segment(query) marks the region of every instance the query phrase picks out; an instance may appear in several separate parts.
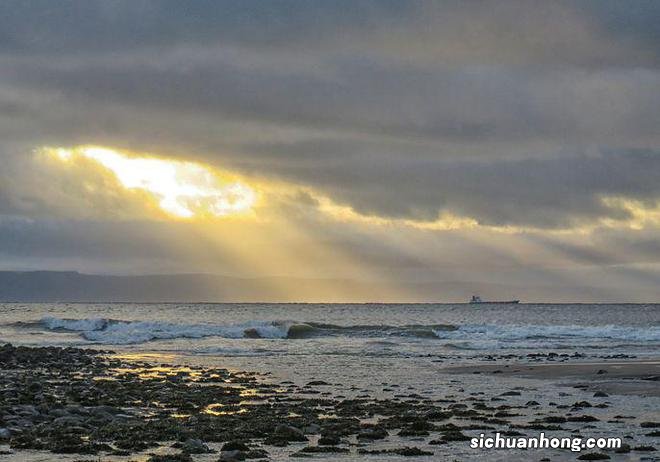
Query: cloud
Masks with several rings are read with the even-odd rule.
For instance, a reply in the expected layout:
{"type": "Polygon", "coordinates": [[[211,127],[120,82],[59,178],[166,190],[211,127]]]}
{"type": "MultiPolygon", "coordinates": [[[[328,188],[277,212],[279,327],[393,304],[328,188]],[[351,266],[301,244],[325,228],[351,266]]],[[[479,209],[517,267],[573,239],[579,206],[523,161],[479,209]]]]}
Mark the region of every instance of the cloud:
{"type": "Polygon", "coordinates": [[[654,209],[660,196],[660,187],[657,180],[660,175],[660,151],[617,151],[597,154],[554,158],[524,159],[500,161],[442,161],[397,159],[384,162],[366,159],[328,165],[322,167],[294,165],[289,168],[282,168],[281,176],[316,185],[323,192],[337,201],[349,205],[362,214],[405,219],[434,220],[442,212],[477,220],[480,224],[495,226],[524,226],[542,228],[557,228],[578,226],[603,219],[624,220],[631,218],[631,213],[623,203],[604,200],[610,198],[625,198],[641,202],[643,206],[654,209]]]}
{"type": "Polygon", "coordinates": [[[34,217],[45,217],[91,219],[102,217],[108,220],[126,219],[131,217],[142,216],[162,217],[154,197],[141,190],[123,188],[116,177],[111,172],[92,161],[83,161],[68,166],[40,152],[22,152],[18,154],[6,154],[3,158],[3,168],[0,174],[0,214],[34,217]]]}
{"type": "Polygon", "coordinates": [[[614,1],[548,2],[501,1],[494,5],[480,1],[468,2],[457,0],[438,2],[355,1],[315,2],[277,0],[267,4],[254,0],[239,1],[198,1],[191,5],[173,1],[126,0],[109,3],[100,0],[57,4],[43,0],[30,2],[14,1],[3,2],[0,27],[4,32],[1,50],[11,54],[31,55],[48,53],[60,55],[114,53],[140,48],[167,48],[183,44],[197,46],[212,43],[270,52],[286,50],[306,53],[373,55],[427,62],[486,63],[508,64],[567,65],[582,67],[621,66],[658,66],[658,37],[655,19],[660,13],[660,7],[651,0],[637,0],[633,6],[614,1]]]}
{"type": "Polygon", "coordinates": [[[41,60],[15,63],[4,77],[8,84],[63,95],[70,101],[102,113],[105,105],[134,105],[160,112],[165,118],[173,112],[204,115],[211,120],[241,120],[314,129],[329,129],[378,137],[418,138],[424,140],[473,143],[535,140],[573,142],[629,143],[635,145],[659,141],[654,123],[658,122],[660,76],[659,72],[636,69],[602,71],[595,74],[578,70],[554,71],[507,69],[486,66],[471,68],[425,70],[412,68],[387,67],[386,63],[375,63],[351,61],[334,63],[333,78],[300,72],[241,67],[241,55],[225,55],[221,52],[210,59],[197,60],[182,55],[170,62],[165,59],[152,62],[148,55],[135,63],[114,59],[76,59],[72,62],[41,60]]]}
{"type": "MultiPolygon", "coordinates": [[[[167,235],[155,203],[143,194],[118,187],[116,178],[99,168],[68,169],[34,159],[32,151],[39,146],[99,145],[203,163],[247,176],[268,187],[269,200],[258,211],[265,223],[251,223],[251,233],[278,237],[282,251],[318,263],[318,267],[275,254],[269,272],[288,267],[320,272],[349,269],[356,259],[373,272],[388,271],[391,277],[496,277],[476,270],[496,260],[501,278],[550,278],[543,262],[569,267],[656,264],[660,165],[660,3],[652,1],[503,2],[295,1],[139,1],[3,2],[0,6],[0,58],[4,63],[0,83],[0,214],[32,221],[0,243],[0,252],[17,261],[45,257],[73,266],[94,260],[94,268],[126,266],[108,250],[129,240],[139,243],[159,225],[158,237],[167,235]],[[453,217],[478,226],[420,228],[405,223],[434,221],[440,216],[453,217]],[[350,210],[355,220],[338,220],[323,211],[324,203],[350,210]],[[305,248],[289,245],[293,237],[314,242],[305,248]],[[497,227],[511,227],[513,235],[495,231],[497,227]],[[329,256],[334,253],[346,259],[339,264],[329,256]],[[52,227],[71,219],[76,225],[52,227]],[[76,254],[75,240],[85,243],[76,254]],[[429,257],[429,248],[442,257],[429,257]]],[[[170,243],[185,240],[183,233],[161,238],[143,255],[130,243],[143,267],[194,267],[193,260],[165,250],[170,243]]],[[[213,254],[196,245],[186,249],[206,268],[227,269],[205,253],[226,260],[236,230],[213,254]]],[[[619,277],[643,280],[656,273],[634,267],[619,277]]]]}

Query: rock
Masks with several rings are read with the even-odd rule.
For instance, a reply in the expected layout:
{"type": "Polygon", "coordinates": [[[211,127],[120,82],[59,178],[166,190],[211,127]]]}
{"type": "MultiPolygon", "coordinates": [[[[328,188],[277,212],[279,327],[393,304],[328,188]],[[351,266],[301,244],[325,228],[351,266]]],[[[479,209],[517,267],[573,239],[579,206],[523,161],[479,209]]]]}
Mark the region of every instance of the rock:
{"type": "Polygon", "coordinates": [[[451,412],[442,411],[438,410],[433,410],[428,412],[427,412],[424,417],[429,420],[444,420],[448,419],[453,416],[451,412]]]}
{"type": "Polygon", "coordinates": [[[0,428],[0,440],[9,440],[11,436],[11,433],[9,429],[5,428],[0,428]]]}
{"type": "Polygon", "coordinates": [[[318,441],[319,446],[320,445],[324,445],[333,446],[340,444],[340,439],[338,436],[334,435],[323,435],[318,441]]]}
{"type": "Polygon", "coordinates": [[[59,417],[53,420],[53,425],[60,426],[69,427],[74,426],[78,426],[82,425],[82,421],[80,418],[71,416],[62,416],[64,417],[59,417]]]}
{"type": "Polygon", "coordinates": [[[623,443],[625,444],[620,444],[622,445],[613,452],[617,453],[629,453],[631,450],[631,446],[627,444],[623,443]]]}
{"type": "Polygon", "coordinates": [[[660,422],[643,422],[639,425],[643,428],[660,428],[660,422]]]}
{"type": "Polygon", "coordinates": [[[123,439],[115,441],[115,445],[120,449],[125,450],[138,451],[142,451],[154,446],[154,443],[128,438],[130,439],[123,439]]]}
{"type": "Polygon", "coordinates": [[[588,453],[581,455],[576,459],[581,460],[609,460],[610,458],[611,457],[606,454],[602,453],[588,453]]]}
{"type": "Polygon", "coordinates": [[[357,454],[389,454],[405,456],[429,456],[434,454],[433,452],[425,451],[419,448],[415,447],[404,447],[400,448],[388,449],[377,450],[373,450],[359,449],[357,454]]]}
{"type": "Polygon", "coordinates": [[[229,441],[223,444],[221,451],[237,451],[235,450],[244,451],[249,451],[250,448],[242,441],[238,440],[234,440],[236,441],[229,441]]]}
{"type": "MultiPolygon", "coordinates": [[[[84,440],[79,435],[63,434],[65,435],[60,434],[53,439],[48,449],[57,454],[96,454],[101,449],[106,449],[106,445],[103,446],[91,444],[84,440]]],[[[111,449],[108,445],[107,449],[111,449]]]]}
{"type": "Polygon", "coordinates": [[[570,417],[566,420],[569,422],[594,422],[599,421],[599,419],[595,417],[588,415],[580,415],[582,416],[570,417]]]}
{"type": "Polygon", "coordinates": [[[23,405],[19,406],[15,406],[13,409],[14,413],[17,415],[25,417],[38,417],[40,414],[36,407],[32,405],[23,405]]]}
{"type": "Polygon", "coordinates": [[[43,386],[38,382],[32,382],[28,384],[27,389],[28,392],[34,394],[41,392],[43,390],[43,386]]]}
{"type": "Polygon", "coordinates": [[[606,393],[601,391],[596,391],[593,396],[596,397],[606,397],[610,396],[606,393]]]}
{"type": "Polygon", "coordinates": [[[213,450],[208,447],[205,443],[198,439],[194,439],[190,438],[180,445],[180,449],[185,453],[192,454],[206,454],[214,452],[213,450]]]}
{"type": "Polygon", "coordinates": [[[245,455],[246,455],[246,459],[262,459],[266,458],[270,455],[269,454],[266,450],[262,449],[256,449],[248,451],[245,455]]]}
{"type": "Polygon", "coordinates": [[[283,424],[279,424],[275,429],[274,434],[276,437],[290,441],[308,441],[304,434],[303,431],[298,428],[288,425],[283,424]]]}
{"type": "Polygon", "coordinates": [[[588,408],[592,407],[591,403],[590,403],[587,401],[578,401],[580,402],[575,402],[572,406],[572,407],[577,408],[588,408]]]}
{"type": "Polygon", "coordinates": [[[347,448],[343,448],[334,446],[308,446],[298,451],[301,453],[346,453],[351,452],[347,448]]]}
{"type": "Polygon", "coordinates": [[[389,435],[386,429],[379,427],[370,427],[364,428],[358,433],[357,437],[358,439],[377,440],[383,439],[388,437],[389,435]]]}
{"type": "Polygon", "coordinates": [[[416,429],[409,427],[403,429],[399,431],[397,435],[401,437],[417,437],[428,436],[430,433],[426,430],[416,429]]]}
{"type": "Polygon", "coordinates": [[[192,457],[188,454],[182,453],[176,454],[154,455],[151,455],[147,462],[191,462],[193,461],[192,457]]]}
{"type": "Polygon", "coordinates": [[[304,433],[307,434],[316,434],[320,433],[321,428],[318,424],[314,423],[312,423],[305,427],[304,428],[304,433]]]}
{"type": "Polygon", "coordinates": [[[277,447],[285,447],[289,445],[289,441],[285,439],[279,438],[275,436],[269,436],[271,437],[267,437],[264,441],[264,444],[277,447]]]}
{"type": "Polygon", "coordinates": [[[238,450],[234,450],[230,451],[222,451],[218,460],[218,462],[231,462],[242,461],[246,459],[246,453],[242,451],[238,450]]]}
{"type": "Polygon", "coordinates": [[[642,445],[633,448],[634,451],[643,452],[654,452],[658,450],[653,446],[647,445],[646,445],[642,445]]]}
{"type": "Polygon", "coordinates": [[[122,410],[111,406],[107,406],[103,405],[101,406],[97,406],[89,409],[89,412],[94,415],[99,415],[97,414],[104,415],[109,414],[114,415],[122,413],[122,410]]]}
{"type": "Polygon", "coordinates": [[[468,441],[472,439],[458,430],[453,430],[455,431],[450,431],[445,433],[441,436],[440,440],[445,442],[464,441],[468,441]]]}
{"type": "Polygon", "coordinates": [[[568,420],[564,417],[560,416],[548,416],[544,418],[543,421],[549,423],[564,423],[568,420]]]}

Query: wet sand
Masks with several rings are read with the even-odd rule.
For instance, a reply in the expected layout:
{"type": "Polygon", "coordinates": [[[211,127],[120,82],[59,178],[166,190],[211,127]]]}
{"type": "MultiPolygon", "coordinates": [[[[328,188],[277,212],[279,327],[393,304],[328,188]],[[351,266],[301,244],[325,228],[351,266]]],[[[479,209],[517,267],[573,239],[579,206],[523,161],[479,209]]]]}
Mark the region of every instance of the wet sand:
{"type": "Polygon", "coordinates": [[[506,377],[515,377],[553,380],[564,385],[613,394],[631,394],[660,397],[660,360],[628,360],[626,361],[612,361],[573,363],[543,364],[527,364],[523,363],[502,365],[496,364],[454,367],[446,368],[445,372],[460,374],[486,374],[490,375],[499,374],[506,377]]]}

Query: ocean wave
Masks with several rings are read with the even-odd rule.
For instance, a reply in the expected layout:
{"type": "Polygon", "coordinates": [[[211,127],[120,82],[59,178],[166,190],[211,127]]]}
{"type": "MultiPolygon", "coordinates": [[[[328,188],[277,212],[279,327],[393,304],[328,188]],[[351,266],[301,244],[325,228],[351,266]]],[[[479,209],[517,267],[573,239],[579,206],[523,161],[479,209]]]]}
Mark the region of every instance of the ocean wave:
{"type": "Polygon", "coordinates": [[[79,331],[79,332],[101,330],[106,328],[111,321],[111,320],[102,318],[72,319],[66,319],[51,317],[45,317],[39,322],[50,330],[79,331]]]}
{"type": "Polygon", "coordinates": [[[396,326],[390,325],[340,325],[325,323],[287,320],[273,321],[252,321],[227,325],[206,323],[190,324],[156,321],[128,321],[99,318],[73,319],[47,317],[40,320],[40,325],[47,330],[74,332],[90,342],[108,344],[137,344],[151,341],[182,338],[195,339],[210,337],[233,339],[307,339],[325,337],[348,337],[393,340],[408,339],[412,341],[431,340],[445,342],[446,347],[458,349],[546,348],[583,347],[617,344],[660,343],[660,326],[620,326],[610,325],[600,326],[498,325],[470,324],[458,326],[437,324],[427,325],[416,324],[396,326]]]}
{"type": "Polygon", "coordinates": [[[53,318],[49,317],[41,319],[41,325],[49,330],[60,331],[69,331],[78,333],[87,340],[98,343],[113,344],[136,344],[156,340],[183,338],[189,338],[193,339],[206,337],[243,338],[286,338],[290,325],[286,323],[270,322],[251,322],[233,325],[197,324],[186,324],[152,321],[124,321],[99,318],[76,319],[53,318]]]}
{"type": "Polygon", "coordinates": [[[409,325],[405,326],[367,325],[343,326],[325,323],[286,321],[254,321],[230,325],[208,324],[186,324],[152,321],[125,321],[99,318],[73,319],[46,317],[39,323],[48,330],[77,332],[88,341],[106,344],[136,344],[165,339],[218,337],[234,339],[301,339],[330,336],[371,337],[393,336],[423,338],[436,338],[435,332],[454,329],[454,326],[442,325],[409,325]]]}
{"type": "Polygon", "coordinates": [[[450,331],[433,331],[439,339],[449,340],[446,346],[457,349],[465,349],[484,350],[488,349],[547,348],[562,349],[576,347],[587,347],[612,346],[613,341],[624,343],[631,346],[650,343],[660,343],[660,326],[617,326],[613,325],[595,326],[553,326],[531,325],[524,326],[514,325],[481,325],[474,324],[461,326],[457,329],[450,331]]]}

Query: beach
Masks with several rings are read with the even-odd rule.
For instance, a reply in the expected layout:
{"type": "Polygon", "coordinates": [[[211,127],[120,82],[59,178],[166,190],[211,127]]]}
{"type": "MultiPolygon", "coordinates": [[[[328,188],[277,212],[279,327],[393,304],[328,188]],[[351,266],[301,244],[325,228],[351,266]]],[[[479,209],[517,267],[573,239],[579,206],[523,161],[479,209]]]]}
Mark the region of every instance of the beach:
{"type": "MultiPolygon", "coordinates": [[[[2,454],[10,460],[39,459],[47,451],[60,456],[64,454],[103,455],[103,459],[166,461],[207,460],[203,455],[215,454],[223,461],[252,459],[266,460],[329,454],[352,460],[362,457],[385,456],[389,459],[434,456],[462,446],[475,434],[497,430],[511,436],[542,430],[548,433],[593,433],[603,412],[609,413],[615,399],[601,392],[589,400],[575,401],[572,405],[553,403],[548,408],[530,398],[533,387],[514,387],[507,392],[493,394],[465,392],[434,400],[412,393],[401,393],[390,399],[377,399],[367,396],[348,398],[331,393],[332,383],[314,381],[301,386],[291,383],[272,383],[257,374],[214,368],[190,367],[142,361],[138,356],[118,355],[114,352],[76,349],[15,347],[5,344],[0,350],[2,401],[0,434],[7,444],[2,454]]],[[[660,437],[660,421],[646,421],[630,415],[613,418],[607,424],[624,424],[628,433],[634,426],[637,434],[633,445],[627,443],[613,454],[654,452],[653,445],[640,443],[660,437]]],[[[525,368],[527,376],[562,378],[569,376],[584,378],[592,373],[595,366],[539,365],[525,368]],[[565,375],[548,374],[547,369],[567,369],[565,375]]],[[[618,363],[621,378],[629,378],[643,366],[633,362],[624,367],[618,363]]],[[[492,367],[452,372],[457,373],[493,373],[492,367]]],[[[580,397],[566,392],[558,394],[567,402],[580,397]]],[[[603,362],[598,367],[615,367],[603,362]]]]}
{"type": "Polygon", "coordinates": [[[1,320],[0,340],[12,341],[0,348],[0,450],[8,461],[73,460],[151,461],[284,460],[302,457],[320,460],[497,460],[579,460],[653,460],[660,433],[659,364],[655,325],[648,323],[658,314],[656,306],[632,306],[639,324],[622,324],[621,307],[596,306],[570,307],[485,307],[478,312],[466,305],[165,305],[86,304],[6,305],[1,320]],[[569,449],[488,449],[471,447],[472,439],[484,436],[537,437],[541,435],[560,438],[621,438],[621,448],[573,451],[569,449]],[[509,319],[507,323],[488,323],[498,316],[509,319]]]}
{"type": "Polygon", "coordinates": [[[629,360],[625,362],[613,360],[606,362],[585,362],[574,364],[550,364],[532,365],[523,363],[517,364],[507,364],[503,366],[492,365],[449,368],[446,372],[461,374],[500,374],[505,377],[521,377],[551,380],[564,385],[604,393],[611,393],[619,395],[628,394],[650,397],[660,397],[660,361],[638,360],[629,360]]]}

